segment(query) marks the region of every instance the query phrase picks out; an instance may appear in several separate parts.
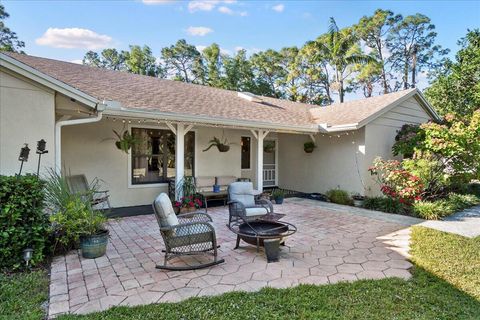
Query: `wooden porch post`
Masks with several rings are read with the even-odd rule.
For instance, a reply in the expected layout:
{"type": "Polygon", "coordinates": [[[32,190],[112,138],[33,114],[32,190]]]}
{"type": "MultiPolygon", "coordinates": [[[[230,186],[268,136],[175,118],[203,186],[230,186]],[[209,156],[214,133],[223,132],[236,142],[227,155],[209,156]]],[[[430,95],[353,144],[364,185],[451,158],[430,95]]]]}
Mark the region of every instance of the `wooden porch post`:
{"type": "Polygon", "coordinates": [[[256,186],[257,190],[263,191],[263,146],[264,138],[268,135],[269,131],[259,130],[257,131],[251,130],[252,133],[257,140],[257,159],[256,178],[257,182],[256,186]]]}
{"type": "Polygon", "coordinates": [[[175,189],[175,197],[178,201],[183,195],[183,188],[180,186],[183,184],[184,172],[184,155],[185,147],[184,138],[185,134],[189,132],[193,128],[193,124],[186,126],[182,123],[177,123],[176,127],[169,122],[166,122],[166,124],[175,135],[175,189]]]}

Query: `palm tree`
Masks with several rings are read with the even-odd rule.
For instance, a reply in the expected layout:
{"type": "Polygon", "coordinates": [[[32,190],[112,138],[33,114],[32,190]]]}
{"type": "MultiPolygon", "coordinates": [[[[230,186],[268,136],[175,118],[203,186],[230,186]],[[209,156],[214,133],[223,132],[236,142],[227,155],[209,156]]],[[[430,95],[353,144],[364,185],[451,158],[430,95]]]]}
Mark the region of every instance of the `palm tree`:
{"type": "Polygon", "coordinates": [[[359,41],[352,28],[339,29],[334,19],[330,18],[330,24],[328,32],[309,44],[315,46],[317,50],[318,58],[323,60],[332,68],[333,77],[332,88],[339,92],[340,102],[344,102],[345,90],[344,82],[354,70],[350,66],[375,62],[374,58],[363,53],[360,48],[359,41]]]}

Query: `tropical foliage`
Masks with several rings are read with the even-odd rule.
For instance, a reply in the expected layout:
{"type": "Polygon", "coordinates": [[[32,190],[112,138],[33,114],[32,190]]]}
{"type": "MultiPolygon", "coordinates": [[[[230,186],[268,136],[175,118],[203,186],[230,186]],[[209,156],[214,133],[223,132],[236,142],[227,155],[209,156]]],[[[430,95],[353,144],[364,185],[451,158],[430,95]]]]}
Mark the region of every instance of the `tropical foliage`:
{"type": "Polygon", "coordinates": [[[426,90],[425,94],[430,102],[440,114],[455,113],[462,116],[469,116],[476,110],[480,108],[480,29],[476,29],[472,31],[469,31],[465,37],[458,42],[461,48],[456,55],[455,61],[448,60],[439,68],[435,78],[430,87],[426,90]]]}

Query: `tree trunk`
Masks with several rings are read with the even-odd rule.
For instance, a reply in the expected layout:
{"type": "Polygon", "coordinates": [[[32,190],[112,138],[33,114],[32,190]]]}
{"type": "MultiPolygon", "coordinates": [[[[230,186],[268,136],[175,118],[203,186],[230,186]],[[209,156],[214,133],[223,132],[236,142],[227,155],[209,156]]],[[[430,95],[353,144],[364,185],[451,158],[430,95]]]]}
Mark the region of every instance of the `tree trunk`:
{"type": "Polygon", "coordinates": [[[343,80],[341,81],[339,81],[339,89],[340,103],[343,103],[344,101],[344,93],[343,80]]]}
{"type": "Polygon", "coordinates": [[[417,54],[417,48],[415,44],[413,49],[412,56],[412,72],[411,76],[412,80],[411,87],[414,88],[415,88],[416,84],[416,72],[417,54]]]}
{"type": "Polygon", "coordinates": [[[404,70],[403,81],[403,85],[404,89],[408,89],[408,70],[409,72],[408,63],[408,58],[406,57],[405,61],[404,70]]]}

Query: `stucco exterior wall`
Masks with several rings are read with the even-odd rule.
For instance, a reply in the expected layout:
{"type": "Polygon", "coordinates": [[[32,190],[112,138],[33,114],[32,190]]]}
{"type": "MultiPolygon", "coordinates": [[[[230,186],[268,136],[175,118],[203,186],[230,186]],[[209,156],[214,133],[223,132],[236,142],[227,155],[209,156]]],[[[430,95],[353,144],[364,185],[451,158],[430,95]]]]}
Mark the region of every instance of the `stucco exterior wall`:
{"type": "Polygon", "coordinates": [[[311,138],[306,135],[284,134],[279,134],[279,186],[283,188],[304,192],[316,192],[325,193],[327,190],[337,188],[344,189],[350,192],[363,192],[363,188],[361,174],[364,167],[364,130],[361,129],[347,135],[342,135],[338,137],[335,135],[330,138],[319,134],[315,135],[317,148],[310,154],[305,153],[303,149],[303,144],[311,138]]]}
{"type": "Polygon", "coordinates": [[[41,173],[45,173],[46,169],[54,166],[54,138],[55,116],[55,95],[53,91],[40,85],[34,83],[25,78],[6,71],[0,68],[0,174],[5,175],[12,175],[17,174],[20,166],[18,159],[20,149],[24,143],[28,143],[30,149],[31,149],[28,162],[25,162],[22,173],[36,173],[38,157],[35,152],[37,141],[44,139],[47,143],[47,147],[48,153],[42,156],[41,169],[41,173]]]}
{"type": "MultiPolygon", "coordinates": [[[[365,127],[365,140],[366,144],[365,165],[365,170],[372,165],[373,160],[379,156],[385,159],[394,159],[391,149],[395,141],[395,137],[397,133],[404,124],[420,124],[429,121],[430,117],[423,109],[418,102],[414,98],[410,98],[393,109],[374,120],[365,127]]],[[[365,194],[372,196],[381,194],[378,184],[374,181],[370,175],[366,175],[365,181],[367,189],[365,194]]]]}
{"type": "MultiPolygon", "coordinates": [[[[167,185],[151,187],[147,185],[137,186],[139,185],[129,186],[128,179],[130,172],[128,157],[131,157],[114,147],[114,140],[104,140],[114,137],[112,130],[122,131],[124,126],[122,121],[104,120],[96,123],[73,126],[62,127],[62,161],[66,169],[73,174],[85,174],[89,182],[96,177],[102,180],[105,189],[110,190],[112,206],[117,207],[144,205],[149,205],[160,192],[167,192],[167,185]]],[[[245,131],[206,127],[195,127],[191,130],[196,132],[196,141],[195,148],[196,152],[195,169],[197,176],[220,176],[225,175],[241,177],[240,137],[245,131]],[[208,142],[214,136],[219,138],[226,137],[229,142],[234,142],[229,152],[221,153],[214,147],[205,152],[201,151],[208,146],[208,142]]],[[[131,127],[142,127],[143,125],[130,124],[131,127]]],[[[166,129],[166,126],[160,125],[154,127],[166,129]]]]}

